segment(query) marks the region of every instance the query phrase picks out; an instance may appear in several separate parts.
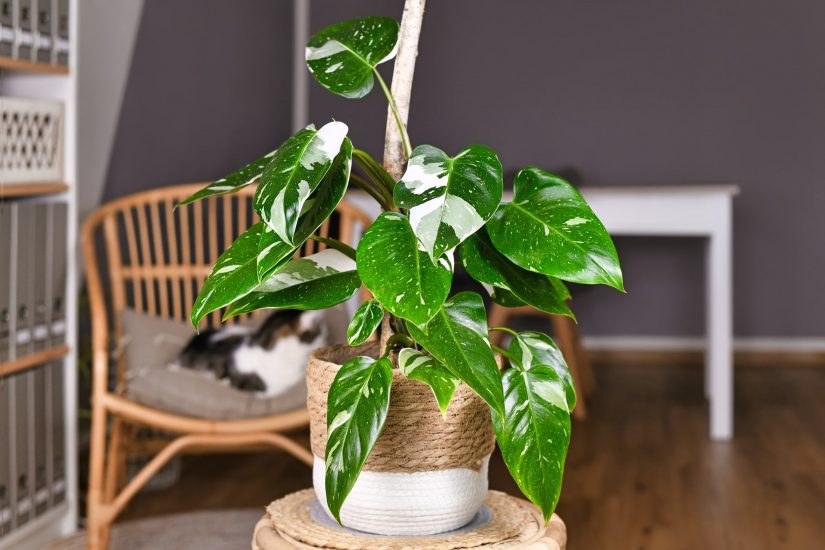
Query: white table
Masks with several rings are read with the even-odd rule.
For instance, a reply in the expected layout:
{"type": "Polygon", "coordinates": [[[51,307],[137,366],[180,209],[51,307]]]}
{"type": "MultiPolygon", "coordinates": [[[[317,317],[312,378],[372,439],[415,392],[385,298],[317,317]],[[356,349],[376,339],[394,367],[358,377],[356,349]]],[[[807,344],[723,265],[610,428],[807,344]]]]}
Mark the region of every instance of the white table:
{"type": "MultiPolygon", "coordinates": [[[[710,437],[715,440],[729,440],[733,434],[733,366],[732,343],[732,199],[740,191],[736,185],[693,185],[689,186],[654,186],[582,187],[581,192],[612,235],[702,237],[707,239],[706,268],[706,328],[705,391],[710,403],[710,437]]],[[[370,215],[377,216],[379,209],[376,203],[363,192],[349,192],[346,199],[361,207],[370,215]]],[[[505,200],[511,199],[506,192],[505,200]]]]}

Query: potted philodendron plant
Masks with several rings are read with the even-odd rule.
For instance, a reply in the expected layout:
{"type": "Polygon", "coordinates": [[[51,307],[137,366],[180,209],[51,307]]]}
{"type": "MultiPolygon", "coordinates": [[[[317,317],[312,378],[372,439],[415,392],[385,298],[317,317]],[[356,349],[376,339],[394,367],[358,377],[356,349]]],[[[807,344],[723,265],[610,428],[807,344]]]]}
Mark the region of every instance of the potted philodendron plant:
{"type": "Polygon", "coordinates": [[[324,88],[349,99],[367,96],[377,79],[388,101],[407,166],[399,179],[364,151],[353,147],[346,124],[336,121],[298,131],[273,152],[196,193],[184,203],[258,184],[253,203],[260,219],[223,252],[201,290],[190,317],[195,325],[209,313],[225,307],[227,317],[265,308],[325,309],[351,299],[363,284],[373,295],[354,314],[348,332],[349,345],[317,350],[310,358],[307,372],[316,494],[330,515],[345,526],[383,534],[425,534],[455,529],[469,522],[481,508],[487,489],[487,462],[496,440],[506,465],[522,492],[549,518],[558,502],[576,395],[572,380],[560,351],[549,337],[537,332],[516,332],[504,327],[488,327],[483,296],[473,291],[449,295],[457,259],[494,301],[507,307],[527,304],[550,314],[572,316],[564,281],[624,288],[617,255],[608,233],[576,189],[562,179],[539,168],[527,167],[514,176],[512,201],[503,202],[502,166],[495,152],[483,145],[470,145],[451,155],[429,144],[411,148],[399,107],[375,66],[394,57],[399,39],[399,23],[388,17],[367,17],[330,26],[312,37],[305,52],[309,71],[324,88]],[[384,210],[362,236],[356,250],[335,239],[314,234],[341,201],[350,183],[367,192],[384,210]],[[295,253],[308,238],[321,241],[328,247],[318,254],[294,260],[295,253]],[[490,344],[490,331],[503,331],[512,336],[507,350],[490,344]]]}

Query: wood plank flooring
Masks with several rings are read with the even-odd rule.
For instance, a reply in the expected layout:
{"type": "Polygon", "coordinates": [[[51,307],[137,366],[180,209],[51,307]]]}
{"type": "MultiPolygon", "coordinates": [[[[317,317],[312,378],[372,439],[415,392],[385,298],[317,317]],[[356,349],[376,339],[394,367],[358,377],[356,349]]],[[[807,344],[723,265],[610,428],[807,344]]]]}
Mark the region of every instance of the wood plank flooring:
{"type": "MultiPolygon", "coordinates": [[[[707,437],[707,407],[702,395],[701,368],[697,365],[659,366],[597,365],[598,390],[590,405],[588,420],[575,423],[563,493],[558,512],[568,525],[570,550],[790,549],[803,550],[825,548],[825,369],[813,367],[738,368],[736,375],[736,437],[732,443],[711,443],[707,437]]],[[[270,500],[311,484],[310,470],[284,454],[185,457],[181,481],[168,490],[138,495],[121,520],[187,510],[229,507],[262,507],[270,500]]],[[[491,487],[519,494],[498,456],[491,466],[491,487]]]]}

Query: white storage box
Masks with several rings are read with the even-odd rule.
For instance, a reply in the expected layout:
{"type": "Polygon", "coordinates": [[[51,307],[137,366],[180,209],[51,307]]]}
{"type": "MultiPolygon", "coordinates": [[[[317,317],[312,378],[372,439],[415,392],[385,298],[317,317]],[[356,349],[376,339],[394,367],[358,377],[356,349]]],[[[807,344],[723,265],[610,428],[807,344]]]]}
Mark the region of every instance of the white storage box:
{"type": "Polygon", "coordinates": [[[64,111],[62,103],[58,102],[0,96],[0,184],[19,183],[55,183],[63,181],[63,147],[64,111]]]}

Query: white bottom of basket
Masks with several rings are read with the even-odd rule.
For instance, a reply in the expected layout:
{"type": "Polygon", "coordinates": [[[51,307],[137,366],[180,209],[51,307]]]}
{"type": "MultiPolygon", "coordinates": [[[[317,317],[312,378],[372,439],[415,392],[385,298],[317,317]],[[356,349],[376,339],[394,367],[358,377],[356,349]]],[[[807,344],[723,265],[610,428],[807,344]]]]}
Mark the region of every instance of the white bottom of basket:
{"type": "MultiPolygon", "coordinates": [[[[488,490],[488,456],[484,460],[480,471],[464,468],[457,468],[428,472],[380,472],[362,471],[341,510],[342,523],[346,527],[370,533],[392,536],[428,535],[455,530],[469,523],[482,507],[488,490]]],[[[318,500],[328,513],[325,496],[325,461],[315,456],[313,467],[313,484],[318,500]]]]}

